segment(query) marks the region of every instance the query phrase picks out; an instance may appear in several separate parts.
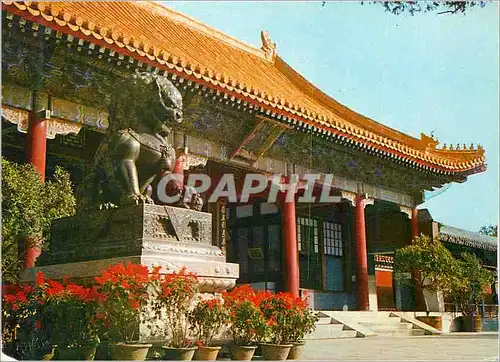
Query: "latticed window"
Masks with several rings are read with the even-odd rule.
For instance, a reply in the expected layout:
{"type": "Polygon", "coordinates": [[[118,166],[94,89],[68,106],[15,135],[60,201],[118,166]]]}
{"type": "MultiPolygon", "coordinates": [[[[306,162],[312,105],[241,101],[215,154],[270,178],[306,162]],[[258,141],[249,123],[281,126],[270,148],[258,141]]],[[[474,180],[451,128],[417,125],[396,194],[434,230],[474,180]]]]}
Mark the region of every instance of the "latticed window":
{"type": "Polygon", "coordinates": [[[321,262],[320,231],[321,221],[307,217],[297,217],[297,237],[299,256],[299,262],[300,284],[301,287],[311,289],[321,289],[321,284],[322,273],[321,270],[321,262]]]}
{"type": "Polygon", "coordinates": [[[324,221],[323,224],[324,246],[324,254],[327,255],[336,256],[340,257],[343,256],[343,243],[342,224],[335,222],[330,222],[324,221]]]}
{"type": "Polygon", "coordinates": [[[304,217],[298,217],[297,222],[297,231],[298,251],[305,253],[319,253],[319,237],[318,220],[304,217]]]}

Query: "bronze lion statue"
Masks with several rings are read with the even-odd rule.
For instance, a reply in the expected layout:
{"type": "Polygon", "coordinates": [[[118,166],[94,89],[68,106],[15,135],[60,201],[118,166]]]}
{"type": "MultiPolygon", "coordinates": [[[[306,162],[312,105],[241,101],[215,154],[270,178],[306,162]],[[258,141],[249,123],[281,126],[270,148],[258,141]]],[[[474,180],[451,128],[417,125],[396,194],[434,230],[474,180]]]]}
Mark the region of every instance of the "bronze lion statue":
{"type": "MultiPolygon", "coordinates": [[[[90,170],[79,186],[77,192],[77,207],[79,211],[94,207],[115,207],[122,205],[144,203],[153,203],[152,194],[152,185],[160,176],[173,170],[176,159],[176,152],[168,140],[172,125],[183,122],[183,105],[181,93],[165,76],[149,73],[137,73],[118,84],[109,111],[110,127],[106,136],[100,145],[92,161],[90,170]]],[[[202,206],[201,197],[196,193],[190,204],[181,202],[177,205],[200,210],[202,206]]],[[[182,195],[187,191],[182,187],[171,184],[170,193],[178,193],[182,195]]],[[[194,190],[188,190],[191,195],[194,190]]]]}

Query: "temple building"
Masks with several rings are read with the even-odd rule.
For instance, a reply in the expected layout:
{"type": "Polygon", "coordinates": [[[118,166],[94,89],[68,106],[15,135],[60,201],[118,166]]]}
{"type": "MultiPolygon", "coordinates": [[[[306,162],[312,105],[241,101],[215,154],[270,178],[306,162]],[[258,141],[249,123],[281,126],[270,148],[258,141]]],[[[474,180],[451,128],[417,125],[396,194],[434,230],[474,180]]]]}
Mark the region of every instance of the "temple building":
{"type": "MultiPolygon", "coordinates": [[[[429,221],[419,221],[418,205],[424,203],[424,190],[434,190],[452,182],[465,182],[470,175],[485,171],[485,154],[481,146],[441,145],[434,137],[423,134],[416,138],[393,129],[355,112],[331,98],[305,79],[278,55],[278,47],[263,30],[261,48],[256,48],[173,10],[151,2],[16,2],[4,0],[2,4],[2,154],[9,160],[32,163],[44,179],[58,164],[70,171],[75,185],[79,184],[109,126],[109,108],[116,81],[137,71],[145,71],[167,76],[183,94],[184,121],[173,128],[172,143],[177,151],[177,168],[186,174],[203,173],[210,176],[213,187],[201,195],[206,201],[223,174],[233,174],[240,192],[245,174],[258,173],[269,176],[313,173],[323,175],[313,192],[320,193],[328,175],[332,175],[330,194],[341,198],[337,203],[309,203],[287,202],[267,203],[267,190],[243,203],[218,202],[206,203],[203,210],[213,215],[213,242],[224,250],[228,262],[238,263],[240,268],[238,283],[249,283],[258,288],[289,291],[297,295],[303,290],[308,290],[315,309],[342,310],[414,309],[414,292],[397,286],[393,279],[391,261],[395,250],[409,243],[429,221]]],[[[438,235],[444,242],[456,245],[452,229],[442,228],[438,235]]],[[[299,187],[297,196],[305,191],[299,187]]]]}

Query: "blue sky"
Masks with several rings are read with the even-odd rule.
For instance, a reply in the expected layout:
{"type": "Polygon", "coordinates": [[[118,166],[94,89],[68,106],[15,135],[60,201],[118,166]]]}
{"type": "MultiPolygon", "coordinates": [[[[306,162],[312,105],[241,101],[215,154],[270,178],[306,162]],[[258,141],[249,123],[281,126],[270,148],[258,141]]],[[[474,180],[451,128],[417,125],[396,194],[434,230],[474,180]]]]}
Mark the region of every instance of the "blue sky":
{"type": "Polygon", "coordinates": [[[381,5],[355,2],[327,2],[324,7],[320,2],[161,2],[252,45],[260,48],[260,31],[266,29],[277,46],[278,54],[295,69],[325,92],[345,105],[379,122],[416,137],[422,132],[429,134],[432,130],[441,143],[482,144],[486,151],[488,170],[484,173],[472,176],[464,184],[453,184],[445,191],[422,204],[419,208],[428,208],[435,219],[446,224],[475,231],[485,224],[497,224],[499,192],[498,179],[499,155],[499,58],[499,31],[498,2],[490,3],[484,8],[473,9],[465,15],[438,15],[434,13],[395,16],[385,12],[381,5]]]}

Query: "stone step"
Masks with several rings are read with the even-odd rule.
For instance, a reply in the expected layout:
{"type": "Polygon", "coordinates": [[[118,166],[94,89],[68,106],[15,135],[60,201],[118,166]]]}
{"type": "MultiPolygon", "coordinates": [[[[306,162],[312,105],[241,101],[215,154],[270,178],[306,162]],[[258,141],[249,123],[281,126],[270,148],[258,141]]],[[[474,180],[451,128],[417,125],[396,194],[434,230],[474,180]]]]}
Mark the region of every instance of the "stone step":
{"type": "Polygon", "coordinates": [[[340,338],[356,338],[357,336],[357,331],[353,330],[342,330],[341,333],[340,338]]]}
{"type": "Polygon", "coordinates": [[[332,324],[332,320],[331,317],[320,317],[318,321],[317,320],[316,325],[323,325],[332,324]]]}
{"type": "Polygon", "coordinates": [[[388,312],[368,311],[343,311],[342,314],[348,317],[365,318],[388,318],[391,314],[393,312],[386,311],[388,312]]]}
{"type": "Polygon", "coordinates": [[[401,319],[396,317],[379,317],[375,318],[355,318],[358,323],[379,324],[397,324],[401,323],[401,319]]]}
{"type": "Polygon", "coordinates": [[[401,322],[402,323],[395,324],[391,324],[379,323],[375,324],[369,323],[359,323],[362,325],[370,329],[375,332],[384,331],[392,331],[405,330],[409,330],[413,328],[413,326],[411,323],[401,322]]]}
{"type": "MultiPolygon", "coordinates": [[[[321,324],[316,326],[316,330],[304,339],[330,339],[343,338],[342,335],[350,335],[349,333],[345,334],[343,332],[344,325],[340,324],[321,324]]],[[[344,331],[347,332],[356,332],[354,331],[344,331]]]]}
{"type": "Polygon", "coordinates": [[[402,337],[415,336],[420,336],[425,334],[425,331],[416,329],[400,329],[398,330],[394,330],[376,331],[377,335],[382,336],[402,337]]]}
{"type": "Polygon", "coordinates": [[[411,335],[414,336],[422,336],[426,335],[426,331],[422,329],[418,328],[415,328],[411,330],[411,335]]]}

